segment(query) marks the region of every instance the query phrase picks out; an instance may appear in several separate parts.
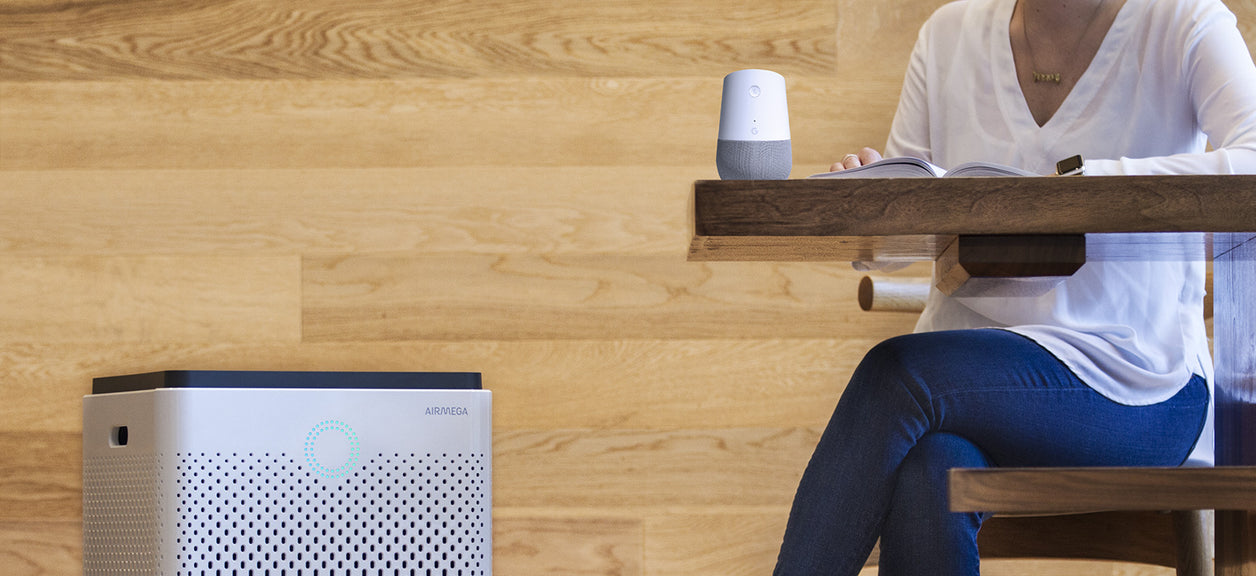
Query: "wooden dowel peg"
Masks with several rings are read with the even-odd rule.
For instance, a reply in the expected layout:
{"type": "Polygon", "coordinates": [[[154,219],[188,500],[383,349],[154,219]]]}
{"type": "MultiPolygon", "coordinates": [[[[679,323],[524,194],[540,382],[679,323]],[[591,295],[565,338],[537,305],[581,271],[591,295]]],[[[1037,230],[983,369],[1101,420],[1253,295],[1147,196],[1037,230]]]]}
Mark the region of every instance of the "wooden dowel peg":
{"type": "Polygon", "coordinates": [[[930,288],[930,278],[875,278],[866,276],[861,279],[858,290],[858,300],[863,311],[923,312],[930,288]]]}

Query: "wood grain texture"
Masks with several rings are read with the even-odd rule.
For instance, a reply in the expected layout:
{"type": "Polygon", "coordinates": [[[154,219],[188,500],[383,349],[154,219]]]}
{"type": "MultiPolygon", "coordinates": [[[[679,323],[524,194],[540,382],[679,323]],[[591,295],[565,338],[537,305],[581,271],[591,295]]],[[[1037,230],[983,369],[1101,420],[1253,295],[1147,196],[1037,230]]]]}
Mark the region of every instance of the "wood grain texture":
{"type": "Polygon", "coordinates": [[[44,576],[81,574],[81,521],[76,520],[13,522],[0,520],[0,565],[7,576],[44,576]]]}
{"type": "MultiPolygon", "coordinates": [[[[843,77],[861,79],[876,78],[901,85],[920,27],[936,9],[945,4],[947,0],[893,0],[871,3],[854,0],[837,0],[837,73],[843,77]]],[[[897,90],[891,93],[897,101],[897,90]]]]}
{"type": "Polygon", "coordinates": [[[919,234],[915,235],[874,236],[712,236],[696,235],[691,240],[688,257],[690,261],[700,262],[713,261],[830,262],[859,261],[872,261],[892,263],[934,262],[957,237],[952,235],[919,234]]]}
{"type": "Polygon", "coordinates": [[[221,0],[195,4],[166,0],[146,3],[141,11],[131,2],[116,1],[85,4],[33,1],[8,6],[0,27],[0,64],[4,80],[86,79],[335,78],[452,77],[543,75],[619,75],[648,69],[655,76],[685,75],[726,68],[735,62],[752,62],[793,74],[832,72],[834,7],[829,0],[713,3],[676,0],[653,2],[499,0],[471,3],[448,0],[417,3],[392,0],[347,4],[320,0],[306,2],[221,0]]]}
{"type": "Polygon", "coordinates": [[[596,576],[638,576],[644,573],[642,522],[634,519],[614,518],[511,517],[501,518],[495,515],[493,533],[493,552],[494,574],[566,574],[596,576]]]}
{"type": "Polygon", "coordinates": [[[685,186],[668,186],[691,173],[692,169],[593,168],[478,168],[342,170],[39,171],[0,172],[0,203],[9,208],[0,212],[0,245],[6,255],[246,254],[250,256],[422,251],[492,253],[549,252],[681,252],[687,237],[685,186]]]}
{"type": "Polygon", "coordinates": [[[0,523],[14,521],[65,521],[78,520],[82,513],[82,462],[81,437],[78,433],[24,431],[20,432],[0,432],[0,452],[4,457],[0,462],[0,523]]]}
{"type": "Polygon", "coordinates": [[[1210,510],[1178,511],[1173,513],[1174,529],[1177,535],[1176,540],[1177,557],[1176,568],[1179,574],[1194,574],[1202,576],[1214,576],[1216,571],[1215,512],[1210,510]]]}
{"type": "Polygon", "coordinates": [[[1218,571],[1217,576],[1251,576],[1256,573],[1256,536],[1256,515],[1250,511],[1217,511],[1216,518],[1218,535],[1216,552],[1219,566],[1225,565],[1218,571]]]}
{"type": "Polygon", "coordinates": [[[645,553],[649,559],[650,575],[655,576],[752,576],[772,573],[788,517],[788,506],[752,508],[708,508],[651,515],[646,521],[645,553]]]}
{"type": "MultiPolygon", "coordinates": [[[[851,289],[858,276],[847,264],[689,263],[681,255],[631,256],[616,254],[566,255],[455,255],[442,256],[370,256],[305,260],[303,333],[306,341],[505,339],[760,338],[823,338],[846,332],[858,313],[851,289]]],[[[865,320],[871,329],[876,330],[876,320],[865,320]]]]}
{"type": "Polygon", "coordinates": [[[1256,177],[1243,175],[1210,175],[1206,176],[1100,176],[1081,179],[1025,178],[936,179],[820,179],[793,181],[699,181],[694,184],[695,236],[861,236],[935,234],[1065,234],[1161,232],[1251,232],[1256,216],[1256,177]]]}
{"type": "Polygon", "coordinates": [[[495,432],[494,444],[495,503],[504,506],[624,506],[787,506],[792,499],[797,483],[818,439],[820,429],[779,428],[689,429],[673,431],[649,430],[564,430],[495,432]]]}
{"type": "MultiPolygon", "coordinates": [[[[890,263],[934,262],[956,241],[957,234],[906,234],[885,236],[858,236],[836,235],[814,236],[695,236],[690,240],[689,257],[690,261],[741,261],[812,262],[876,261],[890,263]]],[[[1098,261],[1135,261],[1153,259],[1160,261],[1202,260],[1208,258],[1215,235],[1195,232],[1181,233],[1103,233],[1086,235],[1087,258],[1098,261]]]]}
{"type": "MultiPolygon", "coordinates": [[[[714,160],[723,74],[678,78],[630,77],[568,78],[517,77],[480,79],[139,82],[0,82],[0,150],[0,170],[295,168],[459,167],[464,175],[513,167],[564,167],[633,166],[639,179],[660,167],[688,166],[687,173],[663,186],[641,184],[632,189],[637,195],[687,188],[694,178],[716,178],[714,160]]],[[[836,104],[897,88],[897,84],[848,84],[826,76],[797,76],[788,81],[795,176],[822,172],[845,150],[871,140],[883,140],[895,105],[890,101],[855,111],[836,104]]],[[[614,179],[551,179],[551,189],[583,189],[616,184],[614,179]]]]}
{"type": "Polygon", "coordinates": [[[1256,510],[1256,467],[1220,466],[1215,468],[1012,468],[976,470],[958,469],[950,471],[950,499],[953,511],[983,511],[1001,513],[1075,513],[1099,510],[1256,510]]]}
{"type": "MultiPolygon", "coordinates": [[[[481,371],[485,387],[495,394],[494,424],[497,430],[552,428],[577,429],[663,429],[788,426],[823,426],[859,359],[881,338],[872,329],[846,339],[619,340],[429,341],[397,343],[365,343],[351,342],[305,345],[255,343],[198,345],[81,343],[53,345],[0,344],[0,431],[76,432],[81,429],[81,397],[90,392],[90,378],[170,369],[378,371],[481,371]]],[[[908,331],[915,319],[898,315],[884,315],[900,323],[891,333],[908,331]]]]}
{"type": "Polygon", "coordinates": [[[1128,177],[1095,177],[1078,180],[1039,178],[947,179],[843,179],[780,181],[698,181],[694,183],[694,233],[688,253],[691,261],[823,261],[876,260],[888,262],[934,260],[943,255],[959,235],[1086,235],[1086,256],[1093,260],[1204,260],[1211,253],[1214,238],[1223,243],[1230,241],[1204,231],[1230,233],[1236,238],[1249,238],[1256,218],[1256,188],[1251,186],[1252,176],[1222,176],[1128,177]]]}
{"type": "Polygon", "coordinates": [[[117,257],[15,257],[0,255],[0,318],[0,342],[144,342],[297,341],[300,337],[300,283],[299,259],[292,257],[213,257],[186,258],[155,256],[117,257]]]}

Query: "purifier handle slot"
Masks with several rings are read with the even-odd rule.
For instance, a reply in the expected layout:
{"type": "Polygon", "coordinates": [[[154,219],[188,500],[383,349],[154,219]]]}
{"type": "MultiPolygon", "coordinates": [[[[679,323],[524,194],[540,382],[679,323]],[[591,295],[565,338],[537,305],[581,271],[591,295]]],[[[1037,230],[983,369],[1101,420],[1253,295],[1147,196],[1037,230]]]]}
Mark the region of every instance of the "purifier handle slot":
{"type": "Polygon", "coordinates": [[[123,425],[121,426],[115,426],[111,429],[110,438],[110,447],[124,447],[128,445],[129,441],[129,430],[128,426],[123,425]]]}

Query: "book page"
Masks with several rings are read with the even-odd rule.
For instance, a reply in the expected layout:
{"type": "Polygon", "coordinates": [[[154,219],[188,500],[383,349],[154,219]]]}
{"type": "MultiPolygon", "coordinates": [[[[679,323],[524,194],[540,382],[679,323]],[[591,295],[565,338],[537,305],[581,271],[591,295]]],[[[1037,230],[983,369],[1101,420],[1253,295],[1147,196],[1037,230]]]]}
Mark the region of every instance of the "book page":
{"type": "Polygon", "coordinates": [[[982,162],[970,162],[956,166],[946,173],[946,177],[1002,177],[1025,176],[1037,176],[1039,175],[1019,168],[992,163],[982,162]]]}
{"type": "Polygon", "coordinates": [[[959,165],[949,171],[921,159],[909,157],[893,157],[855,168],[812,175],[810,178],[901,178],[924,177],[1006,177],[1039,176],[1034,173],[1014,167],[988,162],[970,162],[959,165]]]}
{"type": "Polygon", "coordinates": [[[945,174],[946,170],[918,158],[906,157],[892,157],[851,169],[812,175],[811,178],[888,178],[939,177],[945,174]]]}

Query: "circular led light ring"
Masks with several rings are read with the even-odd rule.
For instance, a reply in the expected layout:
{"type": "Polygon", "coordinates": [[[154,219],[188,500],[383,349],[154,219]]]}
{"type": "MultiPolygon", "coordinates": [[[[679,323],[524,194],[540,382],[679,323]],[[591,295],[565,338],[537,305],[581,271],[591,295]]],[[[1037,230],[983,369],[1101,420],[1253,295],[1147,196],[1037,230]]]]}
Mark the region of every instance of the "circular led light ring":
{"type": "Polygon", "coordinates": [[[307,465],[314,471],[324,478],[341,478],[345,476],[356,466],[360,453],[360,441],[353,429],[343,422],[335,420],[326,420],[317,424],[307,435],[304,449],[307,465]],[[343,434],[348,442],[350,450],[347,461],[334,469],[330,468],[319,462],[315,454],[315,444],[320,435],[332,431],[337,431],[343,434]]]}

